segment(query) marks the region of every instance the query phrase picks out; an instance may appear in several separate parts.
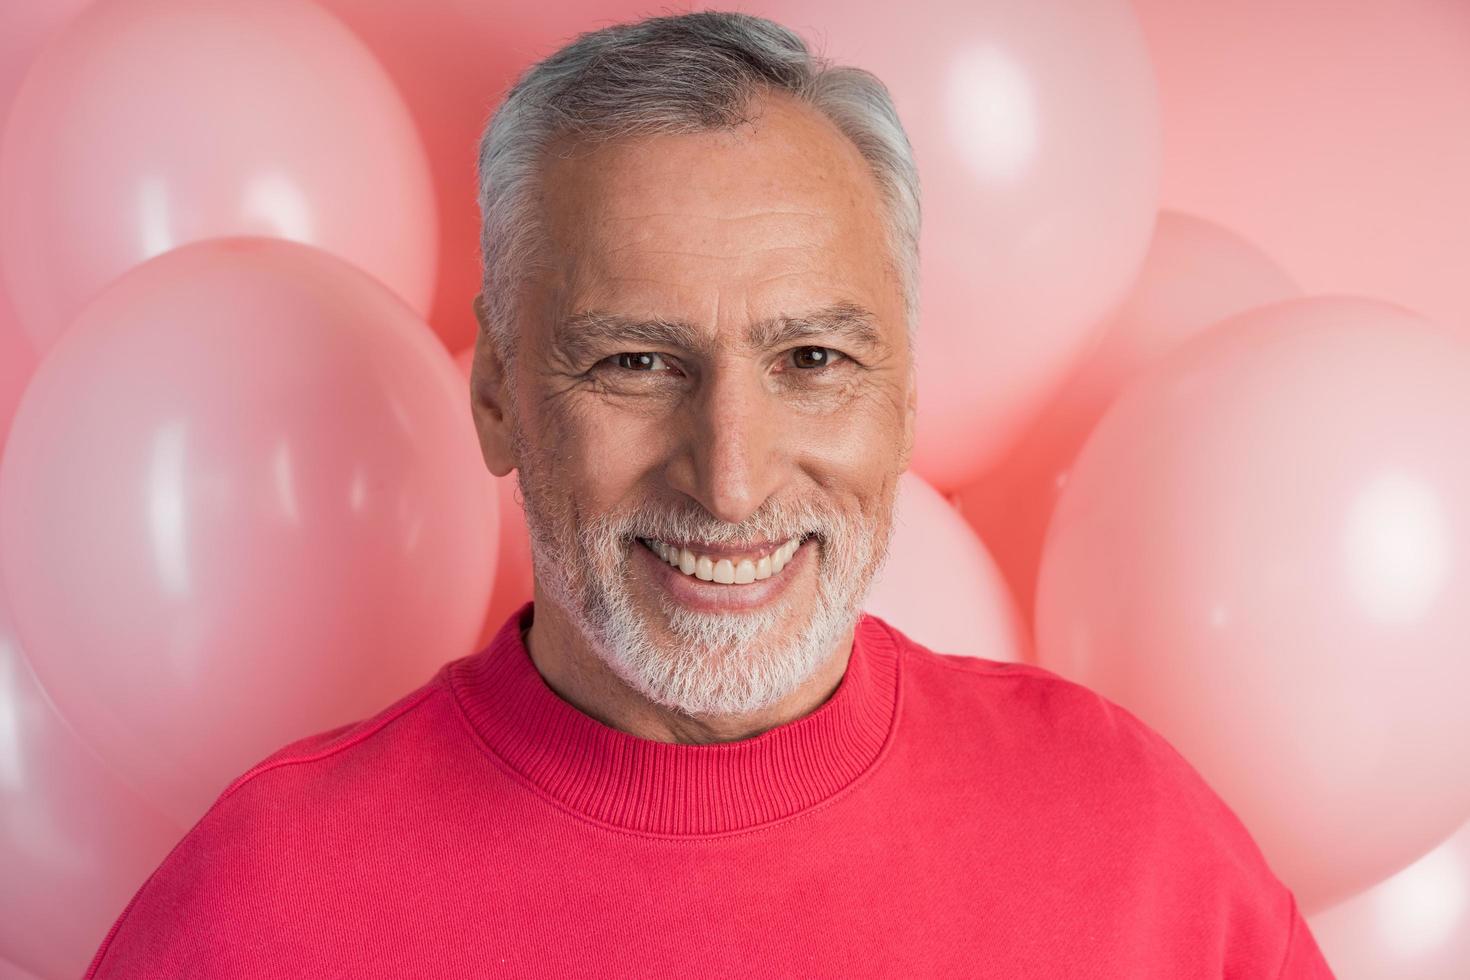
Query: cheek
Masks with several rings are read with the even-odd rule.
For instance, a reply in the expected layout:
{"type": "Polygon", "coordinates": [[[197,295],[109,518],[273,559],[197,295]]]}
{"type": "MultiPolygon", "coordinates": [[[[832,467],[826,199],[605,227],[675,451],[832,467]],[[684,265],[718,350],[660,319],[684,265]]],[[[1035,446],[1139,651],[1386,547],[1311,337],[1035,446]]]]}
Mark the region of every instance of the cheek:
{"type": "Polygon", "coordinates": [[[558,415],[549,430],[550,441],[547,447],[556,461],[559,476],[568,491],[584,502],[584,513],[601,513],[614,507],[644,481],[649,473],[656,470],[668,446],[669,428],[667,424],[597,405],[584,405],[558,415]]]}
{"type": "Polygon", "coordinates": [[[857,398],[842,411],[819,419],[803,420],[793,419],[789,431],[798,459],[804,460],[809,471],[818,482],[833,489],[845,491],[857,497],[866,511],[874,504],[870,498],[879,497],[898,476],[903,442],[903,415],[890,400],[875,393],[857,398]]]}

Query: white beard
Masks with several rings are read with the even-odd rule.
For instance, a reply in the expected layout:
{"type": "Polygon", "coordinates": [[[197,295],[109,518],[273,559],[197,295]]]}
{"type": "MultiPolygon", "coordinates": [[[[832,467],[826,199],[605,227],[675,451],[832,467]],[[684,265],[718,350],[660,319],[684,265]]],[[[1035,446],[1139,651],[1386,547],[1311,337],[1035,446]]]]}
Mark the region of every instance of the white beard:
{"type": "Polygon", "coordinates": [[[760,711],[780,702],[813,676],[860,617],[863,602],[886,556],[892,525],[893,492],[889,493],[880,537],[869,522],[805,508],[763,509],[739,526],[718,521],[696,507],[677,513],[648,507],[635,514],[613,517],[602,515],[577,529],[564,493],[531,485],[523,468],[519,473],[538,584],[566,612],[597,654],[621,680],[650,701],[687,715],[739,715],[760,711]],[[667,633],[639,606],[630,590],[632,549],[645,547],[636,537],[726,543],[754,540],[780,540],[812,532],[818,591],[813,612],[795,632],[781,628],[786,612],[779,600],[769,609],[713,613],[689,610],[663,596],[659,602],[667,633]]]}

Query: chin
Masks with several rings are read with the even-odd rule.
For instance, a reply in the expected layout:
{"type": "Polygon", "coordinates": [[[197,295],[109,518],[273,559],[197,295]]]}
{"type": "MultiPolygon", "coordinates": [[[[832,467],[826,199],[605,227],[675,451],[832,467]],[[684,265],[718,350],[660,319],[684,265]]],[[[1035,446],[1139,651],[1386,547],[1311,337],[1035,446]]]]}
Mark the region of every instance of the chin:
{"type": "Polygon", "coordinates": [[[830,655],[841,630],[821,629],[825,616],[807,620],[807,629],[792,631],[783,626],[784,617],[776,610],[713,613],[675,610],[673,615],[638,616],[631,621],[616,617],[605,632],[602,655],[615,674],[650,701],[689,715],[722,715],[747,714],[766,709],[788,697],[813,676],[830,655]]]}

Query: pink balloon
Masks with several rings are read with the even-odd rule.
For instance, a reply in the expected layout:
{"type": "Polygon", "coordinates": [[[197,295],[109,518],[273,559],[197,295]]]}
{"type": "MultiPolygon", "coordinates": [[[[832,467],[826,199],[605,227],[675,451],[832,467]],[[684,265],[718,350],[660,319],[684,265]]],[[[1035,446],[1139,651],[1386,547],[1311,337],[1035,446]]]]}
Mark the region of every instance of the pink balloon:
{"type": "Polygon", "coordinates": [[[1390,875],[1433,846],[1470,815],[1470,660],[1464,655],[1470,628],[1470,342],[1398,307],[1359,298],[1287,300],[1231,319],[1180,347],[1125,390],[1094,431],[1078,457],[1047,534],[1039,577],[1036,614],[1038,661],[1130,709],[1175,744],[1241,816],[1273,867],[1310,913],[1390,875]]]}
{"type": "Polygon", "coordinates": [[[471,652],[492,583],[496,513],[486,499],[464,384],[440,342],[408,306],[370,276],[318,249],[280,239],[238,238],[193,243],[140,265],[101,292],[46,357],[21,402],[0,476],[0,564],[24,649],[66,718],[101,756],[173,818],[191,824],[229,780],[285,742],[368,715],[425,680],[442,662],[471,652]]]}
{"type": "Polygon", "coordinates": [[[439,275],[429,320],[451,351],[473,344],[477,328],[470,300],[480,289],[480,217],[474,202],[473,154],[489,114],[519,74],[534,61],[549,54],[577,34],[621,19],[635,19],[647,13],[646,6],[626,0],[558,0],[554,3],[526,3],[519,0],[438,0],[429,7],[400,0],[317,0],[364,40],[386,69],[408,105],[426,148],[433,174],[439,214],[439,275]]]}
{"type": "Polygon", "coordinates": [[[533,598],[534,580],[530,541],[523,508],[517,496],[518,488],[515,477],[511,476],[498,481],[500,485],[496,498],[501,530],[499,538],[495,580],[476,645],[479,650],[488,644],[508,617],[533,598]]]}
{"type": "Polygon", "coordinates": [[[278,0],[181,3],[164,0],[104,0],[87,9],[39,54],[16,98],[0,155],[0,261],[17,313],[38,351],[45,352],[98,288],[139,262],[188,242],[225,235],[268,235],[313,244],[339,255],[386,283],[416,310],[427,311],[435,271],[436,215],[428,165],[406,108],[382,69],[348,29],[312,4],[278,0]]]}
{"type": "MultiPolygon", "coordinates": [[[[14,96],[37,51],[86,5],[86,0],[12,0],[0,5],[0,137],[3,132],[14,96]]],[[[21,327],[8,297],[0,287],[0,459],[3,455],[11,417],[27,382],[35,367],[36,357],[33,347],[21,327]]]]}
{"type": "Polygon", "coordinates": [[[37,358],[29,341],[18,327],[6,295],[0,290],[0,458],[2,460],[12,417],[26,386],[35,370],[37,358]]]}
{"type": "Polygon", "coordinates": [[[1470,975],[1470,823],[1465,824],[1446,841],[1404,869],[1365,892],[1314,916],[1308,924],[1324,953],[1344,980],[1463,980],[1470,975]]]}
{"type": "Polygon", "coordinates": [[[1470,4],[1460,0],[1356,0],[1234,0],[1219,3],[1135,0],[1159,77],[1164,126],[1163,199],[1167,204],[1225,222],[1281,259],[1310,293],[1350,292],[1387,297],[1448,326],[1470,329],[1470,292],[1465,285],[1470,248],[1470,4]]]}
{"type": "MultiPolygon", "coordinates": [[[[523,507],[519,501],[517,477],[513,474],[497,478],[486,469],[484,475],[487,495],[491,498],[499,516],[499,527],[494,585],[477,643],[477,649],[486,646],[507,618],[533,597],[534,582],[530,543],[523,507]]],[[[472,345],[455,356],[456,364],[468,385],[475,351],[472,345]]],[[[478,455],[480,451],[477,441],[474,450],[478,455]]]]}
{"type": "Polygon", "coordinates": [[[42,980],[38,976],[24,969],[5,958],[0,958],[0,980],[42,980]]]}
{"type": "Polygon", "coordinates": [[[1031,643],[1003,578],[983,545],[956,511],[940,494],[912,472],[901,475],[889,555],[867,598],[865,609],[881,617],[917,641],[940,653],[969,655],[1004,662],[1025,661],[1031,643]]]}
{"type": "Polygon", "coordinates": [[[38,50],[62,29],[74,16],[88,5],[88,0],[8,0],[0,9],[0,129],[2,129],[13,97],[38,50]]]}
{"type": "Polygon", "coordinates": [[[0,594],[0,781],[0,941],[0,955],[39,976],[81,976],[116,917],[172,846],[184,835],[185,828],[159,815],[103,765],[54,710],[23,655],[0,594]]]}
{"type": "Polygon", "coordinates": [[[1300,294],[1288,275],[1259,249],[1219,225],[1177,212],[1163,212],[1158,215],[1153,241],[1132,294],[1110,323],[1098,345],[998,466],[960,493],[961,510],[993,552],[1029,624],[1034,606],[1035,582],[1044,532],[1077,453],[1100,417],[1130,379],[1180,343],[1226,317],[1300,294]]]}
{"type": "Polygon", "coordinates": [[[919,416],[913,470],[942,491],[967,485],[1014,443],[1093,341],[1107,312],[1123,299],[1147,249],[1157,204],[1159,134],[1154,80],[1137,22],[1125,0],[953,0],[923,4],[844,4],[830,0],[770,0],[763,11],[807,36],[833,58],[871,70],[888,85],[915,151],[923,192],[921,323],[918,336],[919,416]]]}

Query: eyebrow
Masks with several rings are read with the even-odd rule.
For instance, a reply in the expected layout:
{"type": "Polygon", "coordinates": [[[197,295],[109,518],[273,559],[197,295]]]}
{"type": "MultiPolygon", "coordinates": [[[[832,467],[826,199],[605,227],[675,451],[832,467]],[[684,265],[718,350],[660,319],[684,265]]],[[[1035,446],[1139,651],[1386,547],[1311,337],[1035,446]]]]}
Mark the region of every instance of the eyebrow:
{"type": "MultiPolygon", "coordinates": [[[[565,356],[574,361],[583,361],[612,345],[674,348],[709,354],[717,345],[704,330],[689,322],[656,317],[647,319],[598,310],[590,310],[572,314],[563,319],[556,330],[555,344],[565,356]]],[[[859,349],[885,348],[874,314],[856,303],[837,302],[797,316],[778,316],[755,322],[747,329],[745,341],[753,349],[765,349],[817,338],[834,337],[859,349]]]]}

